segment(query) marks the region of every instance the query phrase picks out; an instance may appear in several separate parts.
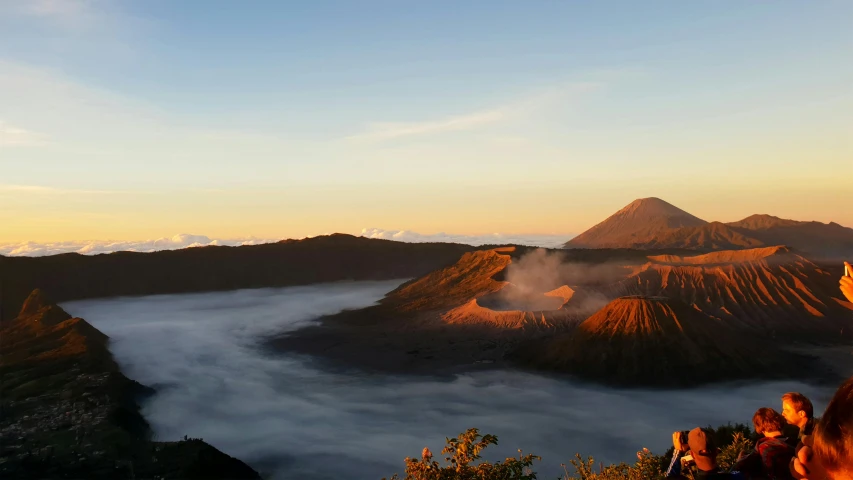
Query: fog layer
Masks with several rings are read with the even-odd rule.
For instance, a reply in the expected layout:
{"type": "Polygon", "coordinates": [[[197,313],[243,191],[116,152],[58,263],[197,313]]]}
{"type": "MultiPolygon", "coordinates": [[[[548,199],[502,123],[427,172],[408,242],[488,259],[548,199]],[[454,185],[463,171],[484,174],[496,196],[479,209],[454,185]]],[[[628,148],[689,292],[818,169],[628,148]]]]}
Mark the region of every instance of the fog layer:
{"type": "Polygon", "coordinates": [[[643,446],[660,453],[666,448],[672,431],[702,425],[749,421],[756,408],[770,406],[779,410],[780,394],[794,389],[804,392],[821,411],[832,392],[801,384],[781,382],[680,391],[623,391],[515,371],[482,372],[447,380],[323,370],[309,359],[266,351],[261,347],[263,337],[302,326],[322,315],[370,305],[401,282],[363,282],[316,286],[80,301],[62,305],[73,315],[83,317],[111,337],[111,349],[127,376],[159,390],[142,408],[159,440],[176,440],[184,436],[199,437],[275,478],[377,479],[404,470],[403,457],[418,456],[425,445],[438,454],[446,438],[473,426],[499,437],[501,445],[487,449],[487,458],[494,460],[517,454],[518,447],[544,457],[536,466],[541,478],[555,478],[576,452],[607,462],[630,461],[643,446]]]}

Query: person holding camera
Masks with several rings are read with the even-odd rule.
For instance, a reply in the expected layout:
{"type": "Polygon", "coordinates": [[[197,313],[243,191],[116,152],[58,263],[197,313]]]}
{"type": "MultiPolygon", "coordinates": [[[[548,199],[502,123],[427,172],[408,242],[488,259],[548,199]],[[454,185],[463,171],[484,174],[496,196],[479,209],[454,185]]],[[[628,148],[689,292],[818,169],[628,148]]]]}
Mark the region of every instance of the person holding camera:
{"type": "Polygon", "coordinates": [[[738,475],[726,472],[720,472],[716,459],[719,452],[714,443],[712,432],[698,427],[690,431],[674,432],[673,437],[674,450],[673,455],[673,461],[667,473],[667,477],[672,478],[685,479],[689,478],[681,473],[682,469],[695,467],[696,471],[693,477],[696,480],[726,480],[743,478],[738,475]],[[680,458],[681,468],[677,465],[680,458]]]}
{"type": "Polygon", "coordinates": [[[752,420],[756,433],[763,436],[756,443],[754,450],[746,456],[742,454],[732,469],[742,472],[749,478],[764,478],[770,480],[793,480],[789,467],[789,463],[795,453],[794,447],[790,445],[782,435],[782,431],[785,421],[781,415],[771,408],[760,408],[755,413],[752,420]]]}

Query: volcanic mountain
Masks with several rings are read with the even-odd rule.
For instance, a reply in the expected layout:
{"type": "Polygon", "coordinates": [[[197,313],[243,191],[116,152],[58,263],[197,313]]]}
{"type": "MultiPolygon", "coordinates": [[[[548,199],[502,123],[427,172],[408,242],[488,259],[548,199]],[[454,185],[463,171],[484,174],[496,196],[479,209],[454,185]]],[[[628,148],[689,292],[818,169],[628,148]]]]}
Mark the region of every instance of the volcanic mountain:
{"type": "Polygon", "coordinates": [[[842,298],[836,285],[840,272],[832,273],[785,247],[766,247],[754,249],[715,252],[694,256],[676,256],[670,255],[650,256],[647,263],[637,268],[633,275],[602,290],[609,297],[629,295],[662,296],[679,299],[709,315],[726,320],[732,325],[771,336],[784,336],[796,338],[831,338],[840,335],[849,336],[853,306],[842,298]]]}
{"type": "Polygon", "coordinates": [[[571,248],[632,248],[636,245],[643,245],[655,239],[658,235],[683,227],[700,227],[708,223],[658,198],[651,197],[636,200],[609,217],[605,220],[567,242],[564,247],[571,248]]]}
{"type": "Polygon", "coordinates": [[[824,258],[845,257],[853,257],[853,228],[848,228],[833,222],[826,224],[814,221],[799,221],[783,219],[769,215],[760,214],[751,216],[739,221],[725,224],[731,229],[746,236],[756,239],[768,245],[786,245],[800,251],[824,258]]]}
{"type": "Polygon", "coordinates": [[[457,263],[405,284],[387,295],[381,302],[399,312],[418,311],[432,311],[438,313],[442,321],[449,324],[478,324],[506,328],[548,328],[561,326],[578,321],[578,312],[565,310],[563,306],[572,298],[574,291],[565,284],[547,291],[529,291],[502,279],[513,262],[513,255],[517,257],[532,250],[513,247],[504,247],[465,253],[457,263]]]}
{"type": "Polygon", "coordinates": [[[805,222],[783,219],[768,215],[753,215],[737,222],[725,223],[703,221],[656,197],[636,200],[607,219],[566,243],[564,248],[624,248],[647,249],[689,249],[706,251],[751,248],[784,245],[818,258],[838,258],[853,255],[853,230],[835,223],[805,222]]]}
{"type": "Polygon", "coordinates": [[[83,319],[73,318],[60,307],[50,302],[39,289],[28,296],[18,317],[0,323],[0,427],[4,440],[0,456],[0,476],[5,479],[52,478],[83,478],[102,479],[125,478],[261,478],[248,465],[223,453],[200,440],[152,443],[150,427],[140,414],[136,399],[153,391],[123,376],[107,348],[108,337],[83,319]]]}
{"type": "Polygon", "coordinates": [[[791,355],[762,344],[760,353],[724,320],[712,317],[676,299],[656,296],[629,296],[615,299],[585,321],[573,331],[554,338],[544,343],[520,349],[514,356],[523,363],[533,367],[566,372],[590,379],[626,385],[661,386],[683,386],[739,378],[772,378],[790,376],[791,363],[805,373],[805,359],[792,362],[791,355]]]}

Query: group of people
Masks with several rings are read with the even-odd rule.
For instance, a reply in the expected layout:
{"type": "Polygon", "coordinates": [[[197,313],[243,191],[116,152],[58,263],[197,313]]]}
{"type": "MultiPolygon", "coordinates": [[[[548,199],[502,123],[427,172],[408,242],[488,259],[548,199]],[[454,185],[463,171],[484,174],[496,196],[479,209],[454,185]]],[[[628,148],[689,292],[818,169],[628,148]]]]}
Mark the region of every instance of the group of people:
{"type": "Polygon", "coordinates": [[[813,405],[807,397],[797,392],[789,392],[782,396],[782,414],[771,408],[760,408],[755,413],[752,420],[755,431],[760,437],[751,453],[743,451],[730,472],[720,472],[716,460],[718,451],[713,439],[713,433],[700,427],[691,430],[686,437],[680,432],[673,433],[674,456],[668,475],[673,478],[686,478],[679,467],[680,459],[690,455],[696,470],[695,478],[705,480],[740,479],[797,480],[853,480],[853,376],[839,388],[820,420],[815,420],[813,405]],[[796,428],[794,435],[785,435],[785,430],[796,428]]]}
{"type": "MultiPolygon", "coordinates": [[[[820,419],[815,419],[813,406],[810,400],[800,393],[790,392],[781,397],[782,410],[781,414],[770,408],[759,408],[752,418],[754,430],[760,436],[752,452],[742,452],[736,463],[729,472],[720,472],[716,458],[719,451],[714,443],[712,432],[701,428],[696,428],[685,434],[676,431],[673,435],[674,455],[667,476],[674,478],[687,478],[682,472],[680,459],[692,457],[696,480],[751,479],[784,480],[853,480],[853,377],[849,377],[837,390],[820,419]],[[785,435],[785,430],[796,427],[796,435],[785,435]]],[[[853,278],[846,273],[840,282],[840,289],[844,296],[853,304],[853,278]]],[[[845,262],[846,271],[853,275],[853,267],[845,262]]]]}

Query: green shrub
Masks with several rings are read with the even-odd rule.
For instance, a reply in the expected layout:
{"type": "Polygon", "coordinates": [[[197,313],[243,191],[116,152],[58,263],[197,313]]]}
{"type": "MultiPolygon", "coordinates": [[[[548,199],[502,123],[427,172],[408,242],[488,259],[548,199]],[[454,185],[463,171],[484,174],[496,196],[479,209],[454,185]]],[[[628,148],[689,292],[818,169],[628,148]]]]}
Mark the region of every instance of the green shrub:
{"type": "MultiPolygon", "coordinates": [[[[480,452],[489,445],[498,443],[495,435],[480,435],[478,429],[472,428],[461,434],[458,438],[446,439],[447,446],[443,449],[446,465],[442,466],[434,460],[430,449],[424,448],[421,459],[406,458],[406,476],[401,479],[396,473],[390,480],[536,480],[536,475],[531,469],[533,461],[542,459],[532,454],[522,455],[519,449],[519,458],[508,458],[501,463],[483,462],[473,465],[475,461],[480,459],[480,452]]],[[[561,464],[565,474],[562,480],[663,480],[674,449],[670,447],[664,455],[655,455],[646,448],[637,452],[637,461],[633,464],[623,463],[597,466],[592,455],[584,459],[579,453],[569,462],[575,473],[571,473],[565,464],[561,464]]],[[[714,429],[709,426],[717,445],[721,446],[717,460],[720,468],[728,470],[735,464],[741,452],[750,452],[754,447],[754,436],[746,425],[739,424],[728,424],[714,429]]]]}
{"type": "MultiPolygon", "coordinates": [[[[428,448],[424,448],[421,459],[405,458],[406,472],[405,480],[536,480],[536,475],[530,468],[535,460],[540,460],[540,457],[531,454],[523,455],[519,449],[519,458],[508,458],[501,463],[482,462],[473,466],[472,462],[480,459],[480,453],[489,445],[497,445],[498,441],[497,437],[493,435],[480,435],[478,429],[472,428],[461,434],[456,438],[448,438],[442,453],[449,455],[444,458],[446,465],[442,466],[435,460],[428,448]]],[[[390,480],[400,480],[399,476],[395,473],[390,480]]]]}

